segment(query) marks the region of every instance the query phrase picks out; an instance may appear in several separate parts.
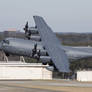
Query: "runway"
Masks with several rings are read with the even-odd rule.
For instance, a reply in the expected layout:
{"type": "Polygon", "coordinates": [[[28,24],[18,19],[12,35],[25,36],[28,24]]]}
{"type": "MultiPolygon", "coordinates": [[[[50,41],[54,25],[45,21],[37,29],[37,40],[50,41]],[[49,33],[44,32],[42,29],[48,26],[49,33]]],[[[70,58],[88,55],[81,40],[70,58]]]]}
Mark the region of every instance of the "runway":
{"type": "MultiPolygon", "coordinates": [[[[0,85],[0,92],[56,92],[56,91],[52,91],[50,90],[51,91],[47,90],[39,89],[35,88],[31,88],[21,87],[9,85],[0,85]]],[[[59,91],[57,91],[57,92],[58,92],[59,91]]]]}
{"type": "Polygon", "coordinates": [[[32,80],[28,81],[30,80],[26,81],[21,81],[23,80],[19,81],[0,81],[0,92],[92,92],[92,83],[84,83],[75,81],[67,80],[58,80],[54,79],[56,80],[32,80]]]}

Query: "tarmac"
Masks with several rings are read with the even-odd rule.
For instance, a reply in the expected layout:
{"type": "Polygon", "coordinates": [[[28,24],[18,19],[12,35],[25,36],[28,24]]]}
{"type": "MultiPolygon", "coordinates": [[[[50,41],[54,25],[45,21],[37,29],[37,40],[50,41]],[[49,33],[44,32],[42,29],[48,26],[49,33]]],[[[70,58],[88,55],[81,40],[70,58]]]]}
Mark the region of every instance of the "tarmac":
{"type": "Polygon", "coordinates": [[[13,81],[9,80],[11,81],[7,80],[8,81],[4,80],[2,81],[1,79],[0,84],[0,92],[92,92],[92,82],[86,83],[88,82],[80,82],[69,80],[62,80],[55,79],[51,80],[19,80],[21,81],[17,80],[11,80],[13,81]]]}

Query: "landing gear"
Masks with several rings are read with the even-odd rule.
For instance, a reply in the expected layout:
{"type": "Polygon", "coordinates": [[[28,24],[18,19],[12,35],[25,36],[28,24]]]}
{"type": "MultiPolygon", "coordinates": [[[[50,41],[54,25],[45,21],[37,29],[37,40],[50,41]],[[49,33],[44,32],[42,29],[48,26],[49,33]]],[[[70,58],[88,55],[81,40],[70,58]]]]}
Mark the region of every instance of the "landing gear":
{"type": "Polygon", "coordinates": [[[7,57],[10,56],[8,53],[5,53],[5,54],[7,57]]]}
{"type": "Polygon", "coordinates": [[[47,62],[42,62],[43,65],[47,65],[47,62]]]}

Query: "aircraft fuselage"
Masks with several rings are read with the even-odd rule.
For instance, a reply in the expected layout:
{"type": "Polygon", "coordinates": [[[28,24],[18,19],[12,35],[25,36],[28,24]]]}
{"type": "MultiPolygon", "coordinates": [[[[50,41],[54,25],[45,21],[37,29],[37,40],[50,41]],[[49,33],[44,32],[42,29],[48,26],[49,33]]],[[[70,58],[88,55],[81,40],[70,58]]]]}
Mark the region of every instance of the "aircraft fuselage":
{"type": "MultiPolygon", "coordinates": [[[[2,50],[6,53],[16,55],[23,56],[32,57],[32,51],[34,48],[34,44],[37,44],[37,50],[43,51],[42,52],[43,54],[45,50],[44,49],[42,45],[41,46],[42,43],[41,42],[37,42],[35,41],[22,39],[16,38],[8,38],[2,41],[0,46],[2,50]]],[[[83,58],[92,57],[92,47],[74,47],[68,46],[64,46],[62,47],[65,52],[67,55],[69,59],[79,59],[83,58]]],[[[44,54],[41,55],[44,56],[44,54]]]]}

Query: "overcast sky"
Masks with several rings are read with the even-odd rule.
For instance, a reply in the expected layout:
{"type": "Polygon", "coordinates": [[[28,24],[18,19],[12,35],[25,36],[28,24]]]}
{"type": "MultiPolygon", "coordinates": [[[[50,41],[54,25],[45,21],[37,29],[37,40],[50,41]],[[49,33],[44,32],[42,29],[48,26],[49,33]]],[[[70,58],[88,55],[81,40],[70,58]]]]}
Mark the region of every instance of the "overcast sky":
{"type": "Polygon", "coordinates": [[[55,32],[92,32],[92,0],[0,0],[0,31],[7,30],[9,28],[15,28],[19,30],[22,30],[23,26],[24,26],[26,21],[29,21],[30,26],[35,24],[34,23],[32,16],[34,15],[38,15],[43,16],[46,21],[50,26],[53,30],[55,32]]]}

